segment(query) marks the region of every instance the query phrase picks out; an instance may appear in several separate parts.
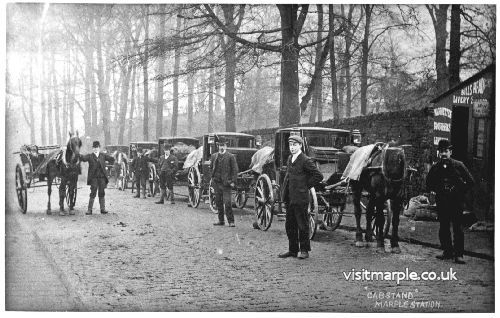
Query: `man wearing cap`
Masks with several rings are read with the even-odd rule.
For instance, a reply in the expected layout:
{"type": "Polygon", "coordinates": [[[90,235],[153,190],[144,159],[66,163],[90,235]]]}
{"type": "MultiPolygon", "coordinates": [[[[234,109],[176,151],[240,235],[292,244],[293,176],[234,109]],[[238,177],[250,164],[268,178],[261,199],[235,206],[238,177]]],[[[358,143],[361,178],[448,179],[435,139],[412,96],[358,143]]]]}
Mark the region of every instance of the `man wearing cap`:
{"type": "Polygon", "coordinates": [[[135,181],[136,185],[137,193],[133,198],[140,198],[140,191],[142,186],[142,198],[146,200],[146,183],[148,179],[149,175],[149,171],[148,162],[156,162],[157,160],[145,156],[147,149],[138,148],[137,153],[137,157],[132,160],[131,166],[134,171],[135,181]]]}
{"type": "Polygon", "coordinates": [[[111,156],[100,152],[100,145],[99,141],[93,141],[93,153],[80,156],[80,160],[89,163],[87,178],[87,183],[91,188],[90,197],[87,210],[86,215],[91,215],[96,192],[98,194],[101,214],[105,214],[108,213],[105,208],[105,189],[109,181],[105,173],[106,162],[113,164],[115,159],[111,156]]]}
{"type": "Polygon", "coordinates": [[[164,144],[164,154],[159,158],[158,163],[160,171],[160,182],[161,196],[159,201],[154,203],[163,204],[165,199],[169,199],[170,197],[171,204],[175,204],[174,199],[173,185],[176,173],[178,169],[178,158],[174,155],[174,151],[170,144],[164,144]],[[165,192],[168,188],[168,194],[165,192]]]}
{"type": "Polygon", "coordinates": [[[227,141],[223,136],[216,138],[216,140],[219,151],[211,156],[211,163],[210,167],[212,184],[215,192],[215,199],[218,211],[218,222],[213,224],[216,226],[221,226],[225,224],[224,219],[224,211],[230,227],[234,227],[234,217],[232,209],[231,195],[231,191],[235,186],[238,172],[238,168],[235,156],[227,151],[227,141]]]}
{"type": "Polygon", "coordinates": [[[289,243],[288,251],[279,255],[280,258],[297,257],[304,259],[308,258],[310,249],[308,205],[309,201],[309,189],[315,186],[323,180],[323,176],[316,166],[312,159],[302,153],[303,139],[299,136],[293,135],[288,138],[291,155],[290,155],[287,161],[287,169],[282,190],[282,197],[286,207],[286,218],[285,227],[289,243]]]}
{"type": "Polygon", "coordinates": [[[463,217],[463,209],[465,192],[473,187],[474,181],[469,171],[462,162],[451,158],[452,150],[452,146],[448,140],[442,139],[438,144],[439,160],[431,168],[427,176],[426,182],[427,190],[436,196],[436,203],[440,225],[439,234],[440,243],[444,253],[435,257],[442,260],[454,258],[455,263],[464,264],[463,256],[464,248],[463,217]],[[453,223],[453,245],[450,230],[450,223],[453,223]]]}

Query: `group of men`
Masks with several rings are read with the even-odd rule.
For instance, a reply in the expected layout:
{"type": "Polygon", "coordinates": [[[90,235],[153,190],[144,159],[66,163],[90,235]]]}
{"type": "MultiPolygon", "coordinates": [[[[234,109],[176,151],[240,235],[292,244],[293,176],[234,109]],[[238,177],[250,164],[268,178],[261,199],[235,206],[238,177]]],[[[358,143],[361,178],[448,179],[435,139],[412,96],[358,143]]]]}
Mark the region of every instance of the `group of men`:
{"type": "MultiPolygon", "coordinates": [[[[436,195],[436,201],[440,225],[439,237],[443,254],[436,257],[440,259],[452,259],[459,264],[464,264],[463,256],[464,250],[464,238],[462,221],[465,192],[471,188],[474,182],[470,173],[462,162],[451,158],[452,146],[447,140],[441,140],[438,145],[439,160],[433,165],[428,174],[426,182],[427,188],[431,193],[436,195]],[[450,224],[453,224],[453,242],[451,238],[450,224]]],[[[297,257],[301,259],[308,259],[311,248],[309,239],[308,204],[309,189],[317,185],[323,180],[323,176],[312,159],[306,156],[302,151],[303,139],[297,135],[291,135],[288,140],[291,154],[287,162],[287,169],[282,189],[282,197],[286,207],[286,218],[285,227],[288,239],[288,250],[278,255],[280,258],[297,257]]],[[[227,141],[223,136],[216,139],[218,151],[211,156],[210,174],[215,193],[215,199],[218,211],[218,221],[213,226],[224,226],[226,218],[230,227],[235,227],[231,201],[231,192],[237,182],[238,166],[235,156],[227,151],[227,141]]],[[[145,196],[145,186],[149,171],[146,165],[148,161],[158,162],[160,169],[160,176],[161,198],[157,203],[162,204],[169,196],[173,204],[173,180],[179,164],[169,144],[164,146],[164,155],[158,160],[144,157],[144,152],[140,151],[132,163],[136,173],[137,193],[135,197],[139,197],[139,190],[142,186],[143,199],[145,196]]],[[[91,186],[91,190],[87,214],[92,214],[92,207],[97,192],[102,214],[108,213],[105,209],[104,190],[108,182],[104,168],[106,161],[113,163],[114,159],[110,156],[100,152],[100,145],[97,140],[93,145],[93,153],[81,156],[81,160],[89,162],[89,169],[87,183],[91,186]]]]}
{"type": "Polygon", "coordinates": [[[173,186],[175,178],[175,175],[178,169],[178,160],[174,153],[172,146],[168,144],[163,144],[163,154],[157,159],[146,156],[147,149],[137,149],[137,156],[132,161],[131,168],[134,172],[135,182],[137,193],[133,198],[140,198],[141,188],[142,190],[142,198],[146,199],[146,186],[149,175],[149,169],[148,162],[158,163],[159,171],[159,180],[161,193],[160,195],[160,199],[156,204],[163,204],[165,200],[170,199],[170,204],[175,204],[174,197],[173,186]]]}

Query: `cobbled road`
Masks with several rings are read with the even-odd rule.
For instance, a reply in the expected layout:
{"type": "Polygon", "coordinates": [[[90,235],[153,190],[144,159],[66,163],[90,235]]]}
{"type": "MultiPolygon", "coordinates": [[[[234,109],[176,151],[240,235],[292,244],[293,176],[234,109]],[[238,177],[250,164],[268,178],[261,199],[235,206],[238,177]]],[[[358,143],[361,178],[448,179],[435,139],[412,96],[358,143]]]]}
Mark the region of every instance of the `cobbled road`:
{"type": "MultiPolygon", "coordinates": [[[[265,232],[252,228],[253,214],[251,206],[244,209],[234,209],[236,227],[214,227],[217,218],[203,201],[197,209],[187,206],[187,199],[179,197],[176,205],[154,205],[157,198],[133,199],[130,190],[123,192],[110,187],[106,191],[107,208],[111,212],[105,216],[98,213],[98,201],[94,206],[94,215],[84,216],[90,189],[81,179],[79,185],[75,216],[46,215],[45,211],[47,201],[46,188],[28,189],[28,212],[22,215],[14,195],[13,177],[7,171],[6,212],[38,236],[76,295],[82,302],[84,311],[258,311],[331,312],[494,312],[494,262],[468,257],[465,266],[436,260],[437,249],[401,243],[402,254],[376,253],[375,247],[359,248],[354,247],[354,233],[341,230],[329,232],[319,230],[313,243],[309,259],[279,259],[276,255],[287,250],[288,245],[283,220],[274,219],[271,228],[265,232]],[[401,281],[398,286],[395,280],[361,281],[345,278],[351,271],[405,271],[406,267],[410,271],[455,272],[456,280],[446,281],[401,281]]],[[[53,189],[52,200],[53,209],[57,208],[57,194],[53,189]]],[[[184,188],[176,187],[176,192],[187,193],[184,188]]]]}

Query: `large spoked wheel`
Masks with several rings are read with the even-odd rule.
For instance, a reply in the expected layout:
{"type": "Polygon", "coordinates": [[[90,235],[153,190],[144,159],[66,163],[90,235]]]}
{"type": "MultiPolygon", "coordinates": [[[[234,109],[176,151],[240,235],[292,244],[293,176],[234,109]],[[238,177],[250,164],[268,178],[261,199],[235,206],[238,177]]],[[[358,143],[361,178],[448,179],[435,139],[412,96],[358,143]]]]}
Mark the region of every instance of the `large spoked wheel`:
{"type": "Polygon", "coordinates": [[[155,194],[155,190],[156,170],[154,165],[151,165],[149,169],[149,176],[148,180],[149,182],[149,195],[153,198],[155,194]]]}
{"type": "MultiPolygon", "coordinates": [[[[391,210],[389,201],[386,201],[384,208],[384,216],[385,220],[383,228],[383,237],[386,238],[389,232],[392,220],[392,208],[391,210]]],[[[370,221],[371,223],[371,227],[374,235],[375,237],[378,230],[376,223],[376,209],[372,218],[370,221]]],[[[361,206],[365,213],[366,213],[367,208],[368,204],[368,197],[364,195],[363,195],[361,199],[361,206]]]]}
{"type": "Polygon", "coordinates": [[[309,226],[309,236],[310,240],[313,240],[317,230],[318,224],[316,221],[316,216],[318,212],[318,206],[316,192],[314,188],[309,189],[309,202],[308,206],[309,226]]]}
{"type": "Polygon", "coordinates": [[[27,210],[27,192],[25,180],[21,165],[17,163],[16,168],[16,192],[18,200],[18,202],[23,214],[25,214],[27,210]]]}
{"type": "Polygon", "coordinates": [[[336,230],[340,225],[345,208],[345,204],[338,206],[330,206],[323,216],[323,223],[321,227],[321,228],[325,230],[332,231],[336,230]]]}
{"type": "Polygon", "coordinates": [[[212,183],[212,179],[209,184],[208,194],[209,200],[209,205],[210,209],[213,213],[218,214],[218,210],[216,202],[216,199],[215,190],[212,183]]]}
{"type": "Polygon", "coordinates": [[[188,174],[188,197],[189,205],[195,208],[197,208],[200,202],[201,196],[201,177],[197,166],[190,168],[188,174]]]}
{"type": "Polygon", "coordinates": [[[243,209],[245,206],[248,199],[248,197],[245,191],[241,191],[237,190],[234,194],[233,200],[236,208],[243,209]]]}
{"type": "Polygon", "coordinates": [[[255,188],[254,199],[254,207],[256,215],[258,228],[265,231],[268,230],[271,225],[273,217],[274,201],[274,193],[272,184],[270,179],[267,174],[263,174],[258,177],[255,188]]]}

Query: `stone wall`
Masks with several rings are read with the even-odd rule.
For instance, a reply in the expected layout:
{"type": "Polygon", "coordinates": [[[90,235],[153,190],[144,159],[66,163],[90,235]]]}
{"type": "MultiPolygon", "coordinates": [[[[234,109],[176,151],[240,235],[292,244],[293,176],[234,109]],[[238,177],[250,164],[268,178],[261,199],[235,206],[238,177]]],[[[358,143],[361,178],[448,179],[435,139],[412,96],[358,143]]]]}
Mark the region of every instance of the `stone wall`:
{"type": "MultiPolygon", "coordinates": [[[[303,124],[300,126],[313,126],[333,128],[350,130],[357,129],[361,132],[362,138],[362,145],[371,144],[378,141],[390,141],[392,138],[402,144],[412,145],[404,148],[409,164],[417,170],[410,187],[410,194],[413,196],[425,191],[425,178],[429,169],[433,153],[434,120],[432,108],[425,108],[417,110],[408,110],[393,112],[380,113],[363,116],[333,120],[329,120],[312,124],[303,124]]],[[[261,136],[263,144],[273,146],[274,140],[274,133],[279,128],[268,128],[264,129],[243,131],[245,133],[261,136]]]]}

